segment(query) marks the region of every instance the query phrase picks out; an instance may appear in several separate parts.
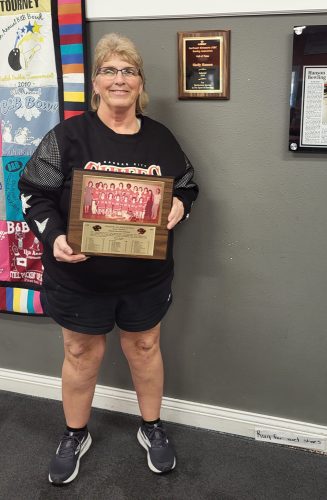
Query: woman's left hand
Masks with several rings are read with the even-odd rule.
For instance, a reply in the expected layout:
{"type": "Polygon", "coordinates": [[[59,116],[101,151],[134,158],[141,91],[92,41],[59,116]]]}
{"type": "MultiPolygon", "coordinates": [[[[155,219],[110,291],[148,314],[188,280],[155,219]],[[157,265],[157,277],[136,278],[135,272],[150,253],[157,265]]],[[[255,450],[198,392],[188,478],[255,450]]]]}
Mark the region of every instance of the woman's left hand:
{"type": "Polygon", "coordinates": [[[184,214],[184,206],[181,200],[175,197],[173,197],[173,201],[171,210],[168,217],[168,222],[167,229],[171,229],[183,218],[184,214]]]}

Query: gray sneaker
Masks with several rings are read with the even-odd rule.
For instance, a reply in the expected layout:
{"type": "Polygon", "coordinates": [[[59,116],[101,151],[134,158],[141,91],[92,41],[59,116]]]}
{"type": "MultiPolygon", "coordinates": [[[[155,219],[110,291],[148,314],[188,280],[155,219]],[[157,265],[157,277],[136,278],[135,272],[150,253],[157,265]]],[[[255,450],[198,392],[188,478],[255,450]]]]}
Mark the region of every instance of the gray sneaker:
{"type": "Polygon", "coordinates": [[[176,464],[176,459],[173,447],[169,441],[165,430],[161,422],[153,425],[144,424],[138,429],[137,438],[140,444],[147,452],[147,460],[150,470],[156,473],[162,473],[167,472],[175,468],[176,464]]]}
{"type": "Polygon", "coordinates": [[[81,457],[87,452],[91,445],[92,440],[88,430],[81,432],[73,432],[65,431],[65,432],[60,442],[55,454],[50,463],[48,480],[53,484],[58,485],[67,484],[74,480],[77,475],[78,475],[80,462],[81,457]]]}

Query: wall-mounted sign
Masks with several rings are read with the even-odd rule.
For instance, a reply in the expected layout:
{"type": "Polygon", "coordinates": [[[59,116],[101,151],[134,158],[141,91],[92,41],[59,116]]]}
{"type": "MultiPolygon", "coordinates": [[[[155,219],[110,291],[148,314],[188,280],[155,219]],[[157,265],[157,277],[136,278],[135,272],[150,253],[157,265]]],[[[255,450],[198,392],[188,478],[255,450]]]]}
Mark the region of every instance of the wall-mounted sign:
{"type": "Polygon", "coordinates": [[[229,91],[230,87],[229,80],[230,70],[229,66],[230,52],[230,31],[203,31],[199,32],[178,32],[178,64],[179,68],[178,75],[179,99],[183,99],[229,99],[229,91]]]}
{"type": "Polygon", "coordinates": [[[312,26],[298,26],[294,28],[293,53],[292,78],[291,87],[290,110],[289,149],[293,151],[310,150],[327,151],[327,26],[316,25],[312,26]]]}

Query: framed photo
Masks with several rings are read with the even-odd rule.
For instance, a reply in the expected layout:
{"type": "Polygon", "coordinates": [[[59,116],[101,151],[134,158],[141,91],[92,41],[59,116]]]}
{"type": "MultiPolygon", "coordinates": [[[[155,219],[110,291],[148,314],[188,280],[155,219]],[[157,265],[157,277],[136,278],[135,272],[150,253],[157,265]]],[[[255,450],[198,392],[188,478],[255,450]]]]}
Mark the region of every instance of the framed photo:
{"type": "Polygon", "coordinates": [[[76,170],[73,173],[67,238],[68,242],[75,252],[90,255],[113,256],[135,258],[162,259],[166,258],[168,235],[167,224],[172,201],[173,183],[175,179],[168,177],[158,177],[145,175],[125,174],[107,172],[76,170]]]}
{"type": "Polygon", "coordinates": [[[178,32],[178,77],[179,99],[229,99],[230,95],[230,30],[221,30],[219,31],[178,32]]]}
{"type": "Polygon", "coordinates": [[[327,47],[326,43],[327,33],[327,25],[308,25],[306,26],[294,26],[293,31],[293,53],[291,87],[290,104],[289,150],[295,152],[327,152],[327,47]]]}

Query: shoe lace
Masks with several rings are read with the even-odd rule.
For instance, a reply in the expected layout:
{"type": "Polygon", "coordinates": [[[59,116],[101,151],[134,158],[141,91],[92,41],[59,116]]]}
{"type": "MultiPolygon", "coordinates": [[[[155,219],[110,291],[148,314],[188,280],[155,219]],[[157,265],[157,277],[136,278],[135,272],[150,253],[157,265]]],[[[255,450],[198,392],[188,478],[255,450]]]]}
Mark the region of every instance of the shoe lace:
{"type": "Polygon", "coordinates": [[[160,448],[167,447],[168,445],[168,441],[165,430],[161,427],[157,426],[155,426],[152,428],[147,430],[147,434],[150,441],[152,447],[160,448]]]}
{"type": "Polygon", "coordinates": [[[68,457],[72,455],[74,455],[76,448],[80,445],[81,441],[78,436],[74,435],[64,435],[60,443],[57,454],[61,457],[68,457]]]}

